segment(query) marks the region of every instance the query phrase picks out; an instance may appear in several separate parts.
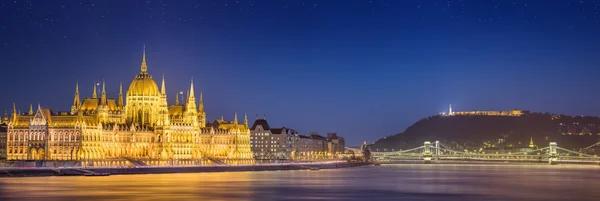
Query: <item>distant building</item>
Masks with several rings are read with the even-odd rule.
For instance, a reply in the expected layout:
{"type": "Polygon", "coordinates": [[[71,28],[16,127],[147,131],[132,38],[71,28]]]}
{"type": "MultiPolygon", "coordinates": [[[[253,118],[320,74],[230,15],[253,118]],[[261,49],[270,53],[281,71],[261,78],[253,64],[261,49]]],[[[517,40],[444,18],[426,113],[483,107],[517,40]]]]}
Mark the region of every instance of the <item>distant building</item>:
{"type": "Polygon", "coordinates": [[[297,146],[297,155],[299,159],[304,160],[308,160],[321,159],[327,158],[328,146],[326,137],[320,136],[318,133],[314,132],[307,135],[300,135],[297,146]]]}
{"type": "Polygon", "coordinates": [[[327,134],[328,146],[328,150],[331,154],[335,155],[339,153],[344,153],[345,151],[345,139],[341,137],[337,136],[337,133],[329,133],[327,134]]]}
{"type": "Polygon", "coordinates": [[[309,160],[330,159],[335,158],[339,156],[345,152],[345,142],[344,138],[337,135],[337,133],[328,133],[326,137],[322,136],[315,132],[313,132],[308,135],[299,135],[299,137],[296,146],[297,150],[296,154],[299,160],[309,160]]]}

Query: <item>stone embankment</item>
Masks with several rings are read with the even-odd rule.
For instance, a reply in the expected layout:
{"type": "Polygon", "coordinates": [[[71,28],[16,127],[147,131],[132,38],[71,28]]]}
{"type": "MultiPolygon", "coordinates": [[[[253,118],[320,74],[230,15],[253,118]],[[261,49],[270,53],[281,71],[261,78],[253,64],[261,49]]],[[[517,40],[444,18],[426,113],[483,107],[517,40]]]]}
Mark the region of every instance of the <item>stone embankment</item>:
{"type": "Polygon", "coordinates": [[[288,170],[310,170],[327,169],[344,168],[368,165],[372,163],[360,162],[352,162],[337,161],[333,162],[297,163],[271,164],[243,165],[221,165],[199,166],[158,167],[146,166],[131,167],[107,168],[98,167],[94,168],[69,167],[53,168],[44,167],[22,168],[0,168],[0,177],[39,176],[71,176],[94,175],[107,175],[130,174],[149,174],[172,173],[185,173],[208,172],[229,172],[252,171],[265,171],[288,170]]]}

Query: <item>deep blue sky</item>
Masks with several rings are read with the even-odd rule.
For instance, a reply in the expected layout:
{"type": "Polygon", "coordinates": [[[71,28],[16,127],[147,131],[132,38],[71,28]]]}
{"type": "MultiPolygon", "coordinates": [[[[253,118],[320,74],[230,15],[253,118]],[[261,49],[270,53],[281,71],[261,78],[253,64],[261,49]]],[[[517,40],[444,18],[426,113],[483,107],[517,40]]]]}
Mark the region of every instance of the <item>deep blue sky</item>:
{"type": "Polygon", "coordinates": [[[600,67],[600,1],[451,0],[447,1],[392,0],[270,1],[116,1],[0,1],[0,58],[2,95],[0,105],[9,111],[14,101],[22,112],[27,112],[29,102],[58,110],[69,110],[72,103],[75,83],[79,82],[82,96],[91,97],[93,83],[106,79],[109,97],[117,97],[119,81],[124,83],[125,91],[139,69],[143,44],[147,45],[148,69],[157,82],[164,72],[171,105],[177,91],[188,89],[190,79],[194,76],[197,92],[203,91],[208,118],[213,120],[222,116],[232,120],[234,112],[248,113],[252,122],[256,114],[266,114],[271,125],[295,128],[301,132],[336,132],[345,137],[350,145],[373,140],[402,131],[416,120],[443,111],[451,102],[455,110],[503,110],[517,108],[543,112],[590,115],[600,115],[600,67]]]}

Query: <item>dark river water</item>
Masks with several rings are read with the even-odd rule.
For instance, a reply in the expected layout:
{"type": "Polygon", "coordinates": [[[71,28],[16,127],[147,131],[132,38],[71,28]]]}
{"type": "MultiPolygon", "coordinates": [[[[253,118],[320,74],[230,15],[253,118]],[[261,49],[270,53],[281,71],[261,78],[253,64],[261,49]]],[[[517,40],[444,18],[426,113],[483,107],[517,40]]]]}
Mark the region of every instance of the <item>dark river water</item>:
{"type": "Polygon", "coordinates": [[[370,200],[480,200],[600,200],[600,166],[584,165],[494,165],[404,164],[402,165],[388,165],[312,171],[308,170],[290,171],[255,172],[162,174],[146,175],[114,175],[106,177],[48,177],[0,178],[0,200],[170,200],[370,200]]]}

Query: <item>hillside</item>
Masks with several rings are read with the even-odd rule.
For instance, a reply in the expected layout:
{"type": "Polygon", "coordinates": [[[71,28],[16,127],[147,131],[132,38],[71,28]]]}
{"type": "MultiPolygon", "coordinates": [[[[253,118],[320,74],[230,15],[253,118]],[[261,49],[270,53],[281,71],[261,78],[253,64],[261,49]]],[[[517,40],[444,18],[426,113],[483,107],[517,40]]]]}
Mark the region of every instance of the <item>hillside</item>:
{"type": "Polygon", "coordinates": [[[596,117],[571,116],[534,113],[529,113],[522,116],[482,116],[476,115],[466,116],[432,116],[418,121],[401,133],[383,138],[370,145],[371,150],[398,149],[404,149],[416,147],[422,145],[424,141],[433,141],[437,140],[458,147],[471,149],[486,147],[526,147],[532,137],[535,144],[541,147],[547,146],[549,142],[554,141],[564,148],[575,149],[586,147],[600,140],[600,118],[596,117]]]}

